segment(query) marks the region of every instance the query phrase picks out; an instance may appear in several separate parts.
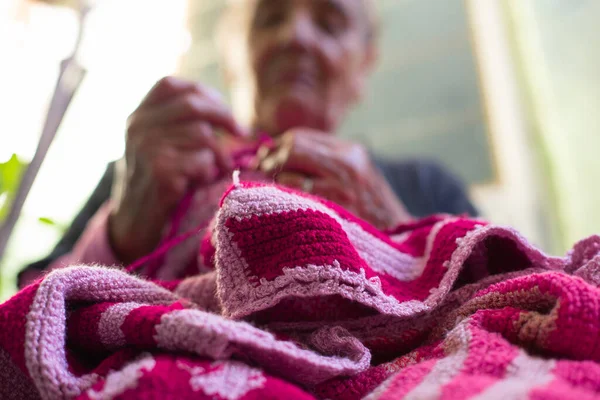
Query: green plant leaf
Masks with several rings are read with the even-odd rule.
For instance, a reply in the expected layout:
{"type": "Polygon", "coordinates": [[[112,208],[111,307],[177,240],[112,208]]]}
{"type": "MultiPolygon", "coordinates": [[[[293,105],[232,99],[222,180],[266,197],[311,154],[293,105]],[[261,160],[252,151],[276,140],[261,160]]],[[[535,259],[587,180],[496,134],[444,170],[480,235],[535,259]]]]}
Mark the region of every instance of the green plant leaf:
{"type": "Polygon", "coordinates": [[[53,219],[48,217],[40,217],[39,219],[38,217],[38,222],[47,226],[53,229],[61,235],[65,233],[69,226],[66,224],[53,219]]]}
{"type": "Polygon", "coordinates": [[[49,218],[45,217],[42,217],[38,218],[38,221],[43,224],[53,226],[58,226],[58,224],[53,220],[49,218]]]}
{"type": "Polygon", "coordinates": [[[13,154],[10,159],[3,163],[0,163],[0,194],[3,198],[3,200],[0,204],[0,222],[3,221],[8,211],[18,187],[22,175],[27,165],[27,163],[20,160],[15,153],[13,154]]]}

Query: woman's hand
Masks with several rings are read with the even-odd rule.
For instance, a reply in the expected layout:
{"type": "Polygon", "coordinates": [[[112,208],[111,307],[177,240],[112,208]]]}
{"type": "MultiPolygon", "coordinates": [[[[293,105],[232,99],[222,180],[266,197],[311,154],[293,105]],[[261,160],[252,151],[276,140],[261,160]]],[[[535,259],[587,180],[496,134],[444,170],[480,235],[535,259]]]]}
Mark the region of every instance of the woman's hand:
{"type": "Polygon", "coordinates": [[[367,151],[363,146],[320,132],[308,129],[294,129],[286,133],[276,140],[276,145],[269,150],[263,149],[259,152],[260,169],[269,176],[273,177],[280,184],[312,193],[335,202],[381,229],[390,228],[409,219],[410,216],[385,179],[373,164],[367,151]]]}
{"type": "Polygon", "coordinates": [[[238,126],[228,108],[215,91],[197,84],[175,78],[169,77],[159,81],[129,118],[127,128],[125,162],[119,181],[120,186],[114,190],[114,210],[109,221],[109,231],[112,247],[121,261],[128,263],[149,252],[156,246],[172,211],[192,184],[202,186],[213,182],[219,173],[229,172],[233,167],[231,158],[215,135],[214,128],[221,128],[225,131],[238,136],[244,135],[242,128],[238,126]]]}

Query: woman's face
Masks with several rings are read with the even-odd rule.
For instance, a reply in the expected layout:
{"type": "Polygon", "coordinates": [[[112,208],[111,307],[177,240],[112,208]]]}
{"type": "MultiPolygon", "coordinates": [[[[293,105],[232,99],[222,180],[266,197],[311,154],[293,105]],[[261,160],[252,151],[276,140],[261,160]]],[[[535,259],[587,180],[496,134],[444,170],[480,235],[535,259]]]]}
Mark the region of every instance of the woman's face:
{"type": "Polygon", "coordinates": [[[335,131],[349,105],[360,99],[366,78],[374,57],[370,37],[370,29],[365,8],[365,0],[255,0],[250,20],[249,41],[250,73],[255,89],[255,126],[275,135],[295,127],[306,127],[329,132],[335,131]]]}

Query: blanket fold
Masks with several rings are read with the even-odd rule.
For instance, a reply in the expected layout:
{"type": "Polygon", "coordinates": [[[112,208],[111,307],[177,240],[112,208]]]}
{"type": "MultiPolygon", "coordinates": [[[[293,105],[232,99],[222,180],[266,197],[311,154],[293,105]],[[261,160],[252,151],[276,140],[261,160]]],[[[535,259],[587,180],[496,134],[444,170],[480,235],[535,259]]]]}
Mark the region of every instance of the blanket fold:
{"type": "MultiPolygon", "coordinates": [[[[196,243],[198,270],[207,271],[176,280],[151,281],[117,269],[98,266],[73,266],[53,272],[0,305],[0,398],[85,399],[124,399],[139,398],[272,399],[525,398],[600,398],[600,237],[594,236],[577,243],[566,257],[548,257],[513,230],[461,217],[438,215],[404,225],[390,232],[381,232],[332,203],[280,187],[243,182],[230,188],[224,195],[208,235],[196,243]]],[[[168,265],[178,258],[172,255],[163,258],[168,265]]]]}

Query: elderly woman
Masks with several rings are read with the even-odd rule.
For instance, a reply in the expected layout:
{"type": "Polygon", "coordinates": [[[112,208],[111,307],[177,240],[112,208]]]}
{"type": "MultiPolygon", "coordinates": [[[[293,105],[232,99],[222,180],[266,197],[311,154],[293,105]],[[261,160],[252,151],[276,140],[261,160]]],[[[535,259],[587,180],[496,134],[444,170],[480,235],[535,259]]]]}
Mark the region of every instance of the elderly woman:
{"type": "Polygon", "coordinates": [[[254,167],[261,175],[278,183],[324,197],[341,205],[377,227],[384,229],[405,221],[410,215],[421,216],[435,213],[476,214],[460,183],[437,165],[418,161],[392,162],[374,160],[364,147],[336,136],[339,127],[350,108],[360,101],[365,92],[367,79],[377,60],[377,24],[372,0],[249,0],[235,3],[228,11],[225,23],[232,33],[225,39],[230,41],[222,50],[236,49],[235,54],[225,54],[225,71],[230,84],[250,90],[252,101],[252,118],[243,125],[238,122],[218,93],[202,84],[170,77],[162,79],[150,91],[128,121],[126,149],[122,170],[113,173],[112,166],[64,238],[48,258],[28,267],[20,276],[21,287],[50,264],[54,267],[72,262],[111,264],[127,264],[152,251],[160,240],[173,212],[190,186],[199,190],[230,174],[235,167],[233,157],[236,148],[249,145],[263,135],[272,137],[271,145],[259,150],[254,167]]]}

